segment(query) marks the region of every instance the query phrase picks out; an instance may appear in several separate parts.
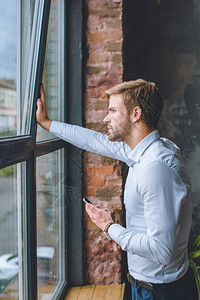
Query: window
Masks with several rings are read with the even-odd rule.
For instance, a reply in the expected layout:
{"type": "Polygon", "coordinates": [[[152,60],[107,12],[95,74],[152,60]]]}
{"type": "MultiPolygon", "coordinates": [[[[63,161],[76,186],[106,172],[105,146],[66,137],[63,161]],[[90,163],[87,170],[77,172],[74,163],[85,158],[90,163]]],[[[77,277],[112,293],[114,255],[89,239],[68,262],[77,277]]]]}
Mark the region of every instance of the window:
{"type": "Polygon", "coordinates": [[[18,299],[23,289],[22,284],[24,276],[22,267],[23,261],[23,247],[20,245],[23,245],[23,237],[21,223],[20,221],[23,217],[23,212],[21,215],[21,211],[23,211],[23,193],[18,183],[22,179],[17,177],[21,170],[23,163],[19,164],[10,166],[0,170],[0,221],[1,225],[0,234],[1,245],[0,250],[0,299],[2,294],[3,299],[8,294],[12,295],[13,299],[18,299]]]}
{"type": "MultiPolygon", "coordinates": [[[[64,36],[62,36],[64,20],[63,11],[60,6],[62,4],[57,0],[51,1],[51,6],[49,19],[49,23],[47,35],[47,39],[45,56],[43,76],[43,79],[47,101],[48,111],[49,118],[55,120],[64,121],[64,109],[63,105],[64,93],[64,86],[62,82],[64,71],[63,67],[64,67],[63,61],[64,61],[63,53],[64,43],[64,36]]],[[[55,138],[52,134],[44,130],[38,125],[37,142],[50,139],[55,138]]]]}
{"type": "Polygon", "coordinates": [[[70,284],[83,284],[82,228],[82,152],[78,151],[36,125],[35,121],[36,101],[39,95],[40,83],[44,81],[49,115],[54,120],[82,124],[82,55],[80,46],[82,37],[82,1],[77,1],[76,6],[73,1],[55,0],[3,0],[0,4],[0,29],[1,41],[6,41],[0,45],[0,192],[0,236],[3,246],[0,247],[0,298],[27,300],[44,299],[48,295],[48,299],[59,299],[70,284]]]}
{"type": "Polygon", "coordinates": [[[65,187],[64,180],[64,169],[63,171],[64,154],[63,150],[58,150],[39,157],[36,160],[36,192],[37,222],[37,262],[38,268],[37,272],[38,288],[38,298],[41,298],[40,294],[44,288],[48,289],[48,294],[55,298],[55,292],[59,285],[62,285],[64,278],[64,274],[65,258],[64,254],[65,244],[64,229],[65,231],[64,222],[64,207],[65,209],[64,192],[65,187]]]}

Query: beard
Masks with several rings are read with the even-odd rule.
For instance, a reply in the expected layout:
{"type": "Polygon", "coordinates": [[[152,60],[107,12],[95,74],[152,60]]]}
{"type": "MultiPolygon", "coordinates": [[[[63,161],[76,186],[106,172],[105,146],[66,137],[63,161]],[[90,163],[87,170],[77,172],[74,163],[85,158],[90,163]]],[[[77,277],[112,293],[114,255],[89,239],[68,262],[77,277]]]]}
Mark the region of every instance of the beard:
{"type": "Polygon", "coordinates": [[[113,141],[122,142],[126,142],[130,134],[131,128],[131,122],[128,120],[127,120],[123,122],[118,124],[114,127],[110,125],[109,128],[108,137],[110,141],[115,142],[113,141]]]}

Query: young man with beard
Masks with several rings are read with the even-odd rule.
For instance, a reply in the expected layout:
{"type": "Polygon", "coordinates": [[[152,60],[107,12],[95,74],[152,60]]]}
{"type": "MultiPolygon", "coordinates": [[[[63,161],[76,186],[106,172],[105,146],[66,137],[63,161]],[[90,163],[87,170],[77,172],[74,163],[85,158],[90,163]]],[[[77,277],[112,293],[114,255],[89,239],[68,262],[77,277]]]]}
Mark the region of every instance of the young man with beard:
{"type": "Polygon", "coordinates": [[[108,128],[107,135],[81,127],[62,123],[49,120],[46,109],[44,89],[41,87],[41,99],[38,98],[37,121],[44,129],[48,130],[57,136],[85,150],[97,153],[123,161],[130,167],[126,181],[124,198],[126,213],[126,228],[114,222],[109,212],[91,204],[86,204],[86,210],[93,222],[111,239],[118,243],[128,256],[128,267],[129,271],[128,278],[132,286],[132,299],[177,300],[198,300],[198,295],[193,273],[189,266],[187,247],[191,223],[191,185],[185,166],[178,147],[170,140],[160,137],[157,126],[163,107],[162,100],[155,83],[139,79],[134,81],[124,82],[110,89],[105,92],[109,100],[109,111],[104,120],[108,128]]]}

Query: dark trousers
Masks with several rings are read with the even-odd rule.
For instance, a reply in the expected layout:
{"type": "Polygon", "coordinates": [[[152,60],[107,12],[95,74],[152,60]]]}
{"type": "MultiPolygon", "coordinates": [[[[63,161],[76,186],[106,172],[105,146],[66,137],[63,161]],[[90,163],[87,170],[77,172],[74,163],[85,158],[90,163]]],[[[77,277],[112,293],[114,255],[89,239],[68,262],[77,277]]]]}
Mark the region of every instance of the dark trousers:
{"type": "Polygon", "coordinates": [[[131,284],[132,290],[132,300],[198,300],[198,293],[196,284],[193,272],[191,268],[189,268],[185,275],[183,277],[176,281],[171,283],[161,284],[153,284],[153,291],[145,290],[147,289],[142,288],[136,284],[131,284]]]}

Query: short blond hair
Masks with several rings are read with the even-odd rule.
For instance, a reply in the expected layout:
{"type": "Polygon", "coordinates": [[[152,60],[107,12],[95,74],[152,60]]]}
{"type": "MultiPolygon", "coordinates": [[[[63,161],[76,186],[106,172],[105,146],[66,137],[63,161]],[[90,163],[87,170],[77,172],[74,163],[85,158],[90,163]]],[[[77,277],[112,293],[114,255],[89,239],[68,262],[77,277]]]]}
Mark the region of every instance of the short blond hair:
{"type": "Polygon", "coordinates": [[[133,81],[126,81],[115,86],[105,91],[106,96],[109,98],[113,95],[117,94],[121,95],[125,106],[127,110],[128,114],[130,114],[135,106],[139,106],[142,111],[142,118],[147,125],[151,127],[157,127],[158,122],[163,109],[163,102],[157,87],[154,82],[146,81],[142,79],[138,79],[133,81]]]}

